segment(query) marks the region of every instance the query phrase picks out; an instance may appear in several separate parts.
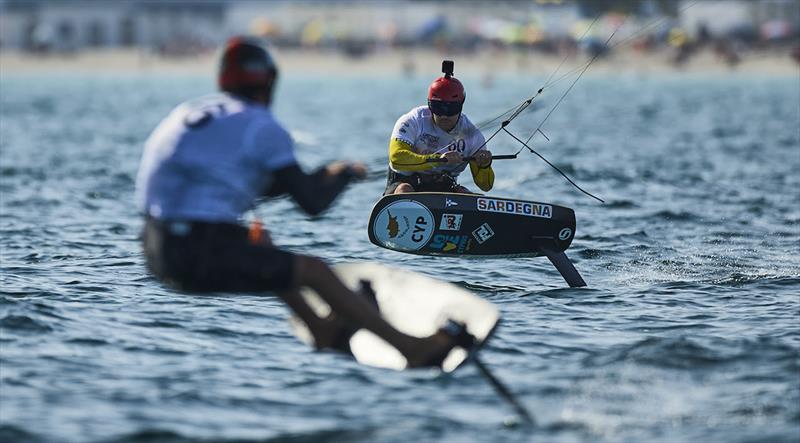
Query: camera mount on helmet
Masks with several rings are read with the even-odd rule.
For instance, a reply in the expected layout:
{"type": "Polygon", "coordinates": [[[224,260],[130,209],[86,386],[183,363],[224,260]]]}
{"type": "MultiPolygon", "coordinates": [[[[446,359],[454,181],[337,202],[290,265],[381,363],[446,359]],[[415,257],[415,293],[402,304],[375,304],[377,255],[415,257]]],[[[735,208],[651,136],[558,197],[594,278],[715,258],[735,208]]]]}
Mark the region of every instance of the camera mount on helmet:
{"type": "Polygon", "coordinates": [[[454,70],[454,62],[451,60],[443,60],[442,63],[442,71],[445,75],[445,78],[449,78],[453,76],[454,70]]]}

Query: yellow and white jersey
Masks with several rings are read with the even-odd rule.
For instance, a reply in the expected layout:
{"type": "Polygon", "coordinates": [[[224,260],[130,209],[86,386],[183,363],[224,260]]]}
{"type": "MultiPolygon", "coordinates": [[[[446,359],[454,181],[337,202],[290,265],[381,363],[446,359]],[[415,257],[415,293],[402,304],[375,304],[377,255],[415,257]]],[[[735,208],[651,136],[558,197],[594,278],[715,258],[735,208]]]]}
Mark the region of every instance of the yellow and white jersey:
{"type": "MultiPolygon", "coordinates": [[[[437,156],[448,151],[457,151],[464,157],[472,157],[479,149],[486,149],[482,146],[485,141],[484,137],[481,133],[469,119],[466,114],[462,113],[455,127],[449,132],[445,131],[434,124],[433,117],[427,106],[421,106],[413,109],[399,118],[396,123],[391,136],[390,147],[397,142],[410,146],[413,152],[422,156],[437,156]]],[[[467,166],[466,162],[454,165],[446,165],[438,163],[425,163],[425,158],[421,157],[411,158],[407,156],[400,158],[393,156],[390,151],[390,168],[397,173],[407,175],[414,173],[425,174],[437,174],[446,173],[454,177],[458,176],[467,166]]]]}

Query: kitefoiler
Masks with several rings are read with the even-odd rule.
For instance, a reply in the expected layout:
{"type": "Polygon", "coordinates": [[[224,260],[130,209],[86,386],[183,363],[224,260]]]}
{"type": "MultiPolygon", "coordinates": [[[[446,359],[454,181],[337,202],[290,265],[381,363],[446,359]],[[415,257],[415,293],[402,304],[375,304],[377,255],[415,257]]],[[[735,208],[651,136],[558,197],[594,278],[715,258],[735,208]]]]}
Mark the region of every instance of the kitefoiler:
{"type": "Polygon", "coordinates": [[[368,225],[369,237],[373,244],[396,251],[424,255],[495,258],[547,256],[571,287],[587,285],[564,252],[574,240],[576,224],[574,211],[569,208],[547,203],[475,194],[457,182],[458,175],[469,166],[475,184],[483,191],[491,190],[494,181],[493,160],[515,159],[525,147],[551,166],[582,192],[602,202],[602,200],[583,190],[562,171],[530,147],[528,143],[533,136],[542,132],[540,124],[527,140],[523,141],[508,130],[507,126],[529,106],[544,87],[540,88],[537,94],[490,122],[506,117],[495,132],[486,138],[462,111],[466,93],[462,83],[453,76],[454,62],[445,59],[442,64],[443,76],[434,81],[429,89],[427,106],[417,107],[400,117],[393,130],[389,146],[389,168],[384,196],[373,208],[368,225]],[[518,152],[508,155],[494,155],[486,149],[486,144],[503,130],[523,146],[518,152]]]}
{"type": "MultiPolygon", "coordinates": [[[[423,255],[472,258],[547,257],[572,288],[587,285],[564,252],[576,236],[576,221],[573,209],[553,204],[475,194],[457,183],[457,176],[469,165],[475,183],[482,191],[490,191],[494,180],[494,172],[491,168],[492,161],[516,159],[524,149],[535,155],[564,177],[571,185],[586,195],[602,203],[602,199],[586,191],[531,146],[531,141],[537,134],[550,141],[541,128],[587,70],[604,51],[598,51],[583,65],[555,78],[568,56],[564,57],[556,69],[533,95],[488,121],[474,126],[461,112],[466,95],[460,82],[453,77],[453,61],[444,60],[442,64],[443,76],[435,81],[429,89],[428,106],[415,108],[396,123],[389,147],[390,170],[384,195],[374,206],[368,224],[369,240],[376,245],[399,252],[423,255]],[[509,125],[528,108],[544,90],[574,74],[578,74],[536,128],[524,139],[509,131],[509,125]],[[522,146],[514,154],[492,155],[485,147],[502,131],[522,146]],[[481,131],[493,127],[497,129],[485,138],[481,131]]],[[[650,25],[613,46],[608,45],[625,22],[617,26],[603,44],[610,49],[634,38],[650,25]]],[[[597,15],[577,41],[581,42],[601,16],[597,15]]]]}

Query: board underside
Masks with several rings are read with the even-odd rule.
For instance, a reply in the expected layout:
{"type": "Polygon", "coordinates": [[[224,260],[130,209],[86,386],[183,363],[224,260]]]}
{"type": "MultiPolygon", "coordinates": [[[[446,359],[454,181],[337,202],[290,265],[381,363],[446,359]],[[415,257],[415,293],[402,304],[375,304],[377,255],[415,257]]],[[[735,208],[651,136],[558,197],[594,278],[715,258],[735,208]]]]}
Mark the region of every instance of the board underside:
{"type": "Polygon", "coordinates": [[[574,238],[576,226],[574,211],[570,208],[544,203],[484,196],[475,194],[431,193],[391,194],[380,199],[373,208],[368,225],[370,241],[379,246],[400,252],[423,255],[450,256],[482,258],[535,257],[566,250],[574,238]]]}
{"type": "MultiPolygon", "coordinates": [[[[390,267],[376,263],[347,263],[333,266],[333,270],[348,287],[356,291],[362,280],[368,280],[372,286],[381,314],[386,321],[401,332],[418,337],[430,336],[447,323],[448,319],[465,324],[468,332],[474,336],[479,344],[471,351],[476,351],[490,336],[499,321],[499,311],[495,306],[462,288],[424,275],[403,269],[390,267]]],[[[360,363],[371,366],[401,370],[406,369],[407,361],[398,350],[370,331],[360,329],[350,338],[350,347],[354,358],[360,363]]],[[[443,361],[441,369],[450,373],[467,360],[470,354],[466,349],[455,347],[443,361]]],[[[303,289],[302,294],[319,317],[327,316],[331,308],[312,290],[303,289]]],[[[291,322],[296,335],[306,343],[313,345],[313,339],[305,325],[299,318],[293,317],[291,322]]]]}

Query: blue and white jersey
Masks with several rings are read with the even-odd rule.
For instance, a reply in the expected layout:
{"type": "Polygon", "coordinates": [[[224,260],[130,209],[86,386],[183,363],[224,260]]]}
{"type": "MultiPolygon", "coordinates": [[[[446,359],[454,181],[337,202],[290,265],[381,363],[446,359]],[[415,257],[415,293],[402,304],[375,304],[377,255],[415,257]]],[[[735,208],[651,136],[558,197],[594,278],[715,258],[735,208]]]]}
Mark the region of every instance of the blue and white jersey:
{"type": "Polygon", "coordinates": [[[136,184],[137,203],[141,212],[162,220],[221,222],[237,222],[273,180],[272,172],[297,163],[290,135],[275,118],[268,107],[242,100],[226,94],[214,94],[183,103],[176,108],[157,127],[146,142],[136,184]]]}

